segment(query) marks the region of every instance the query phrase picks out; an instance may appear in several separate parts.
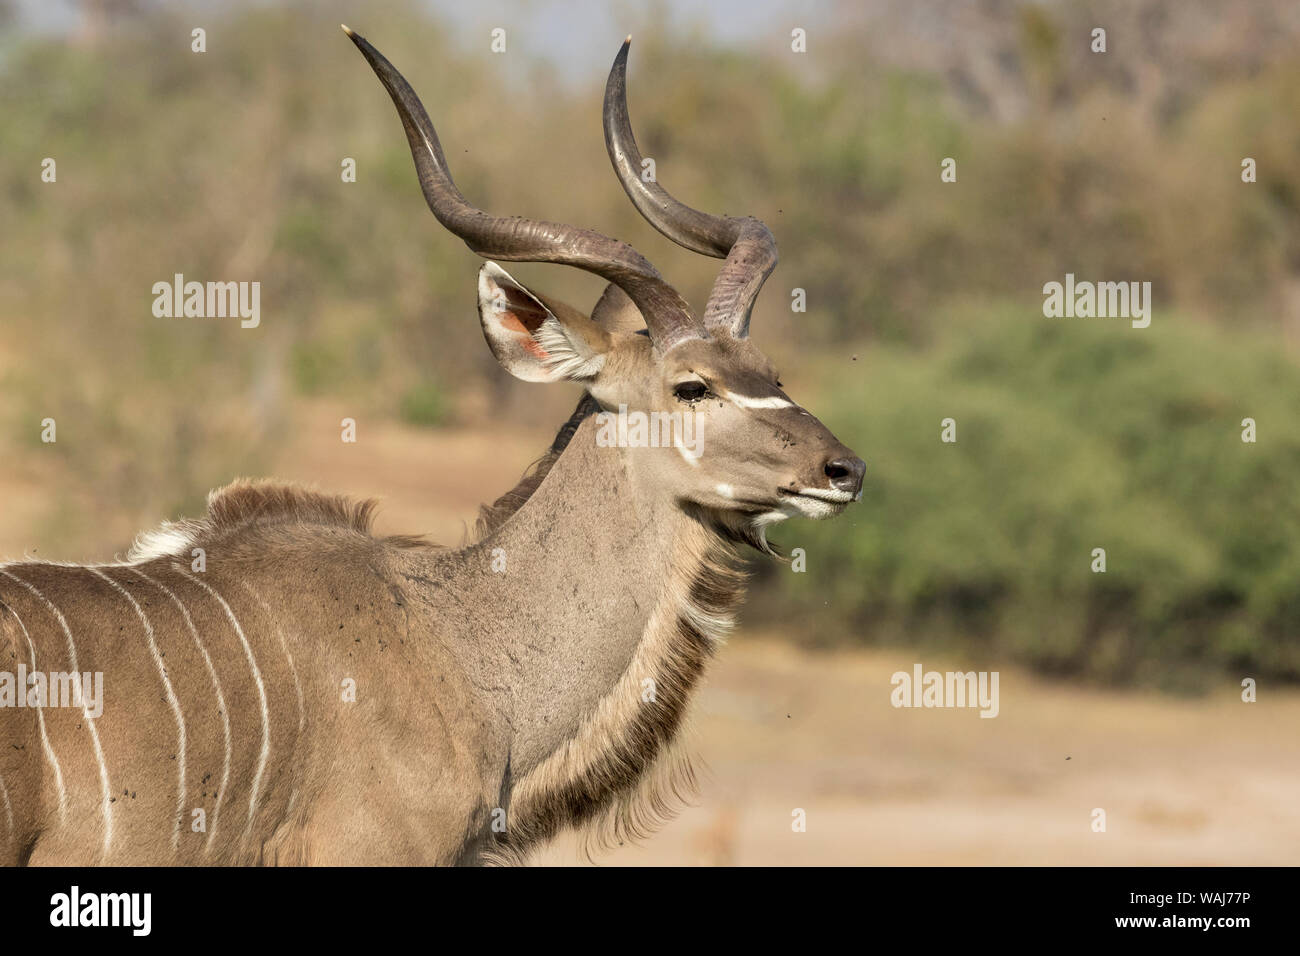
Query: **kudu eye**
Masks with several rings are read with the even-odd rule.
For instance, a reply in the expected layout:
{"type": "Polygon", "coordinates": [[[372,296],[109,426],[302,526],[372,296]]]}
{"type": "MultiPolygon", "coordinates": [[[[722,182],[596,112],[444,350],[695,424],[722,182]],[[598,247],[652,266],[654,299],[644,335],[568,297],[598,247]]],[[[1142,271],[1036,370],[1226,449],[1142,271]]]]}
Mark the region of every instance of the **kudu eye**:
{"type": "Polygon", "coordinates": [[[708,388],[704,383],[697,381],[688,381],[677,384],[674,389],[674,396],[681,401],[691,403],[702,400],[708,392],[708,388]]]}

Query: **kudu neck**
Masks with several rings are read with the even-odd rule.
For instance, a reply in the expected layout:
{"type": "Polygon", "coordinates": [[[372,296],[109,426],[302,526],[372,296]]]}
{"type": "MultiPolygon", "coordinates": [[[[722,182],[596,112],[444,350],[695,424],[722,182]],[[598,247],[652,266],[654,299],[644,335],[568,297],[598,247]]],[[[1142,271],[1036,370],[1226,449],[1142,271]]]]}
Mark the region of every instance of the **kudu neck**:
{"type": "Polygon", "coordinates": [[[498,632],[510,676],[515,741],[511,755],[513,772],[523,774],[574,742],[597,713],[636,704],[622,698],[640,693],[644,681],[658,674],[647,636],[651,630],[673,628],[682,593],[689,592],[698,565],[718,540],[637,470],[634,450],[598,445],[593,416],[582,423],[544,481],[519,511],[481,545],[503,557],[506,571],[496,575],[495,592],[511,625],[498,632]]]}

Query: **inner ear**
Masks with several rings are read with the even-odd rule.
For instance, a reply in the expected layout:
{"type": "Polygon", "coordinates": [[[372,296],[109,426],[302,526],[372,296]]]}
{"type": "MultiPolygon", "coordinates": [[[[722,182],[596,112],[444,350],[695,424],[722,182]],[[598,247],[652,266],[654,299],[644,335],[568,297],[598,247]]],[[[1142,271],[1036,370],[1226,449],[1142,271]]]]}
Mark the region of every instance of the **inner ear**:
{"type": "Polygon", "coordinates": [[[609,336],[588,318],[559,303],[548,304],[530,292],[493,262],[486,262],[479,274],[479,312],[485,337],[494,355],[505,369],[522,380],[536,382],[594,379],[603,365],[605,353],[609,346],[609,336]]]}
{"type": "Polygon", "coordinates": [[[513,284],[496,284],[496,293],[504,297],[504,302],[497,311],[498,319],[502,326],[510,331],[525,332],[531,335],[539,330],[551,313],[543,304],[524,288],[513,284]]]}

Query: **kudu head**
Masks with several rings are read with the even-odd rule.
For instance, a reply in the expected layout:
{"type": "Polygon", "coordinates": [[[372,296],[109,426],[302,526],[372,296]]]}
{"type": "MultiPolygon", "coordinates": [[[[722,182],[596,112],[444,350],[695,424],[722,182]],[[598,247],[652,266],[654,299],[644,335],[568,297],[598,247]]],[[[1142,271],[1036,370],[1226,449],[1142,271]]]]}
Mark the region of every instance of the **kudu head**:
{"type": "Polygon", "coordinates": [[[587,229],[525,218],[492,216],[469,204],[454,184],[435,130],[418,97],[401,74],[365,39],[344,27],[387,89],[403,122],[425,199],[439,222],[483,258],[566,264],[597,274],[611,283],[591,317],[528,290],[493,261],[486,262],[479,275],[479,309],[484,334],[494,355],[515,377],[533,382],[576,381],[607,411],[629,409],[660,421],[689,418],[697,448],[682,444],[631,451],[656,485],[681,502],[711,511],[734,529],[754,530],[762,547],[764,526],[787,517],[830,518],[860,496],[865,465],[816,418],[785,395],[771,362],[749,339],[749,321],[755,298],[778,261],[774,237],[760,220],[710,215],[690,208],[641,175],[642,158],[629,125],[625,80],[630,37],[618,52],[607,83],[603,111],[605,141],[617,176],[637,209],[661,233],[689,250],[725,260],[711,291],[702,321],[660,273],[629,245],[587,229]],[[646,328],[619,328],[611,317],[630,314],[634,305],[646,328]]]}

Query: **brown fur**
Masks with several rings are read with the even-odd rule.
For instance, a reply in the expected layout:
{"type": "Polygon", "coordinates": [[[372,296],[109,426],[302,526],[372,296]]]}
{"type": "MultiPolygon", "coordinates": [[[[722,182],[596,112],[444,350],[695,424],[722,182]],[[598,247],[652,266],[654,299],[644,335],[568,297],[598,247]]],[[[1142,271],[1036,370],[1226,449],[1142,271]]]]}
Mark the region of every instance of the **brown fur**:
{"type": "MultiPolygon", "coordinates": [[[[231,483],[209,493],[205,517],[166,523],[160,531],[147,534],[138,539],[128,559],[135,560],[148,556],[159,534],[179,534],[197,547],[231,540],[242,532],[299,526],[309,526],[339,529],[372,538],[372,523],[379,503],[374,499],[354,500],[342,495],[324,493],[300,485],[269,479],[237,479],[231,483]]],[[[406,548],[436,546],[420,535],[395,535],[377,539],[393,547],[406,548]]]]}
{"type": "Polygon", "coordinates": [[[290,484],[243,479],[221,488],[209,496],[206,518],[207,531],[214,535],[222,535],[256,523],[290,523],[317,524],[347,528],[366,535],[370,534],[376,503],[373,499],[356,502],[341,495],[324,494],[290,484]]]}

